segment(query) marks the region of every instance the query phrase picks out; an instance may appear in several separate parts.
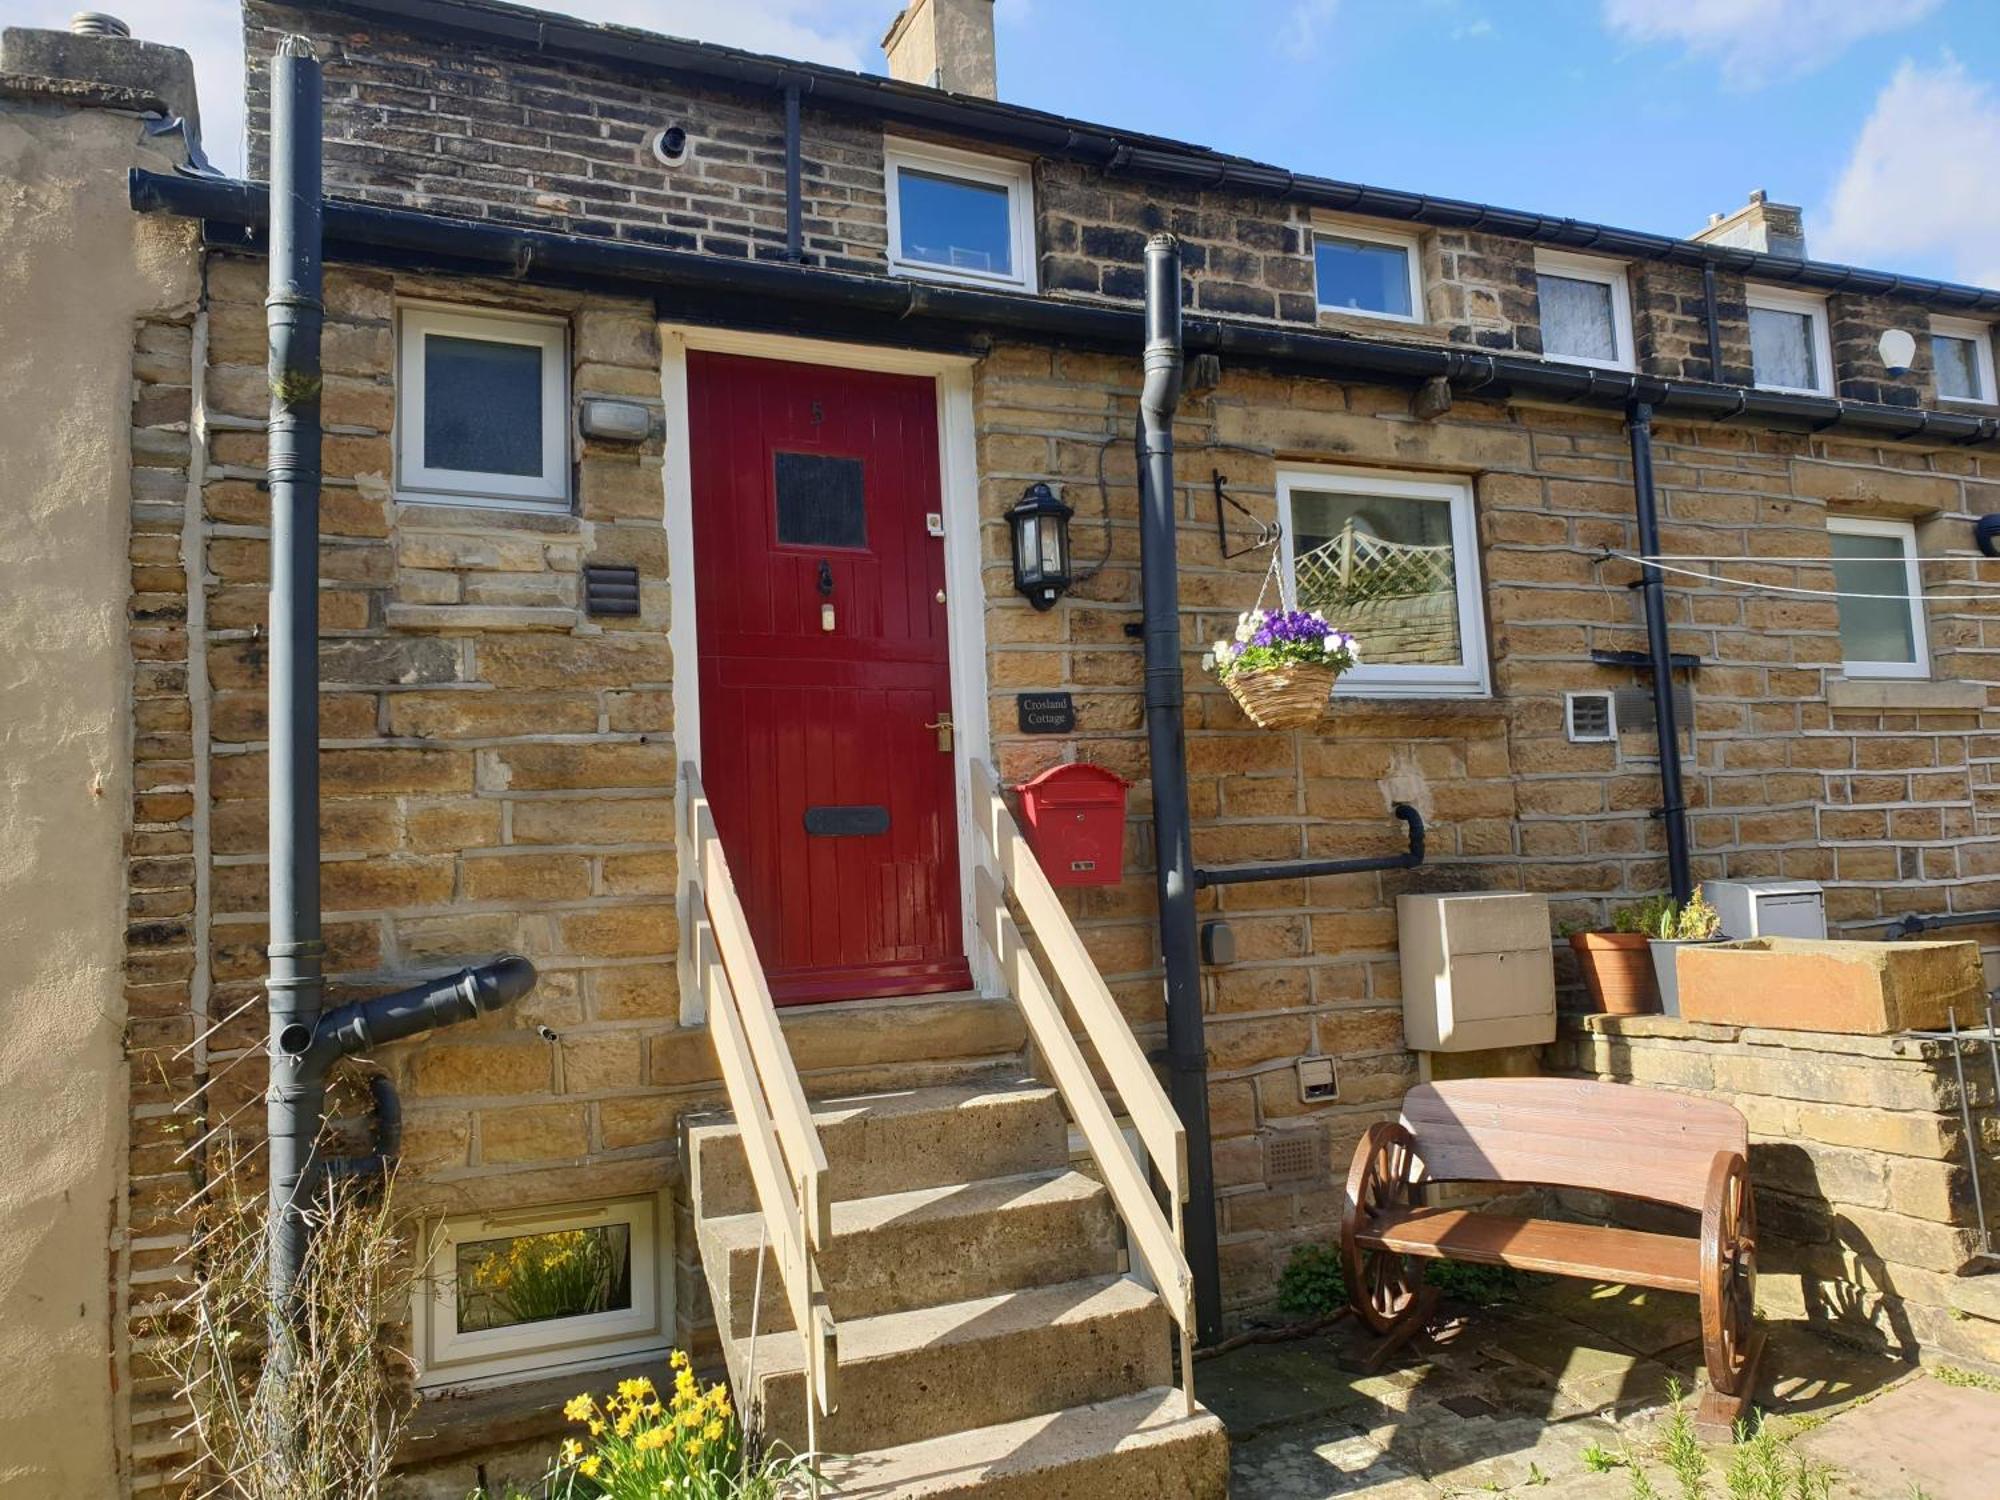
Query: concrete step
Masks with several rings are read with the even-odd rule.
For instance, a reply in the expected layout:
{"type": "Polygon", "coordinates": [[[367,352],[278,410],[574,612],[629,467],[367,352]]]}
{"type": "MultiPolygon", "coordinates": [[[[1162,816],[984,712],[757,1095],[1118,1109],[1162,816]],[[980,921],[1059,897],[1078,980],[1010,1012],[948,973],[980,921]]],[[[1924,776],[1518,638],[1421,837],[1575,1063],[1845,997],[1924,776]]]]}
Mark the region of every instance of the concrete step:
{"type": "Polygon", "coordinates": [[[1230,1449],[1221,1421],[1202,1406],[1185,1416],[1179,1390],[1152,1388],[1128,1396],[831,1461],[825,1467],[832,1492],[848,1500],[949,1500],[976,1495],[981,1500],[1226,1500],[1230,1449]]]}
{"type": "MultiPolygon", "coordinates": [[[[849,1454],[916,1443],[1164,1386],[1170,1381],[1169,1317],[1157,1296],[1127,1277],[1099,1277],[846,1322],[838,1327],[837,1411],[818,1421],[819,1451],[849,1454]]],[[[745,1340],[724,1337],[733,1385],[742,1393],[753,1367],[768,1434],[799,1450],[805,1446],[803,1342],[787,1331],[745,1340]]]]}
{"type": "MultiPolygon", "coordinates": [[[[834,1199],[852,1199],[1064,1167],[1068,1162],[1066,1118],[1059,1094],[1053,1089],[1025,1082],[945,1086],[817,1102],[811,1107],[829,1164],[834,1199]]],[[[686,1144],[696,1214],[720,1217],[756,1212],[757,1206],[736,1126],[723,1117],[689,1125],[686,1144]]]]}
{"type": "MultiPolygon", "coordinates": [[[[832,1214],[833,1240],[818,1262],[833,1314],[839,1322],[1112,1273],[1119,1268],[1120,1227],[1107,1191],[1095,1180],[1075,1171],[1060,1170],[939,1186],[835,1203],[832,1214]]],[[[700,1219],[696,1230],[714,1307],[734,1337],[794,1327],[759,1213],[700,1219]],[[758,1285],[760,1249],[764,1275],[758,1285]],[[752,1328],[753,1299],[758,1322],[752,1328]]]]}

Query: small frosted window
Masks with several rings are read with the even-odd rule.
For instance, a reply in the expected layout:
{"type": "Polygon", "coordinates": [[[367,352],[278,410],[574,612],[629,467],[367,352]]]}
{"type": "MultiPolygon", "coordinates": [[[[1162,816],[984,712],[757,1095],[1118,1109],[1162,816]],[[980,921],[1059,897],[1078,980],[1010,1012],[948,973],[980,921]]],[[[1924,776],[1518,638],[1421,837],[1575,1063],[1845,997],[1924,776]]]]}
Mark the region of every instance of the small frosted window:
{"type": "Polygon", "coordinates": [[[1981,387],[1981,370],[1974,341],[1970,338],[1938,334],[1933,336],[1932,343],[1936,385],[1939,396],[1948,399],[1979,401],[1989,399],[1981,387]]]}
{"type": "Polygon", "coordinates": [[[424,342],[424,456],[429,469],[517,476],[538,476],[544,473],[541,346],[432,334],[424,342]]]}
{"type": "Polygon", "coordinates": [[[1815,357],[1812,318],[1803,312],[1752,306],[1749,310],[1754,376],[1757,385],[1798,390],[1820,390],[1819,373],[1815,357]]]}
{"type": "Polygon", "coordinates": [[[1612,287],[1604,282],[1544,273],[1537,277],[1544,352],[1554,357],[1616,362],[1620,356],[1617,340],[1612,287]]]}
{"type": "Polygon", "coordinates": [[[1838,601],[1838,623],[1844,661],[1865,664],[1914,664],[1917,659],[1916,631],[1913,614],[1916,602],[1910,599],[1907,544],[1901,536],[1834,532],[1830,537],[1835,584],[1841,595],[1838,601]]]}
{"type": "Polygon", "coordinates": [[[1413,317],[1408,247],[1334,237],[1320,237],[1315,244],[1317,305],[1328,310],[1354,311],[1406,318],[1413,317]]]}

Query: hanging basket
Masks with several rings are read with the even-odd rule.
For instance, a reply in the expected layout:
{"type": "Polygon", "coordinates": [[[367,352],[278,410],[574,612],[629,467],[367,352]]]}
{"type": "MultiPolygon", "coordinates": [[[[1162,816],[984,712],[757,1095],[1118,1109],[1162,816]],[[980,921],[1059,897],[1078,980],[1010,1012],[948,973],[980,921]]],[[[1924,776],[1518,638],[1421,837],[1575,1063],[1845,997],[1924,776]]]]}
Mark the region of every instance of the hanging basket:
{"type": "Polygon", "coordinates": [[[1332,689],[1339,674],[1333,667],[1314,664],[1294,664],[1233,672],[1225,679],[1225,686],[1250,719],[1262,729],[1281,730],[1312,728],[1329,713],[1332,689]]]}

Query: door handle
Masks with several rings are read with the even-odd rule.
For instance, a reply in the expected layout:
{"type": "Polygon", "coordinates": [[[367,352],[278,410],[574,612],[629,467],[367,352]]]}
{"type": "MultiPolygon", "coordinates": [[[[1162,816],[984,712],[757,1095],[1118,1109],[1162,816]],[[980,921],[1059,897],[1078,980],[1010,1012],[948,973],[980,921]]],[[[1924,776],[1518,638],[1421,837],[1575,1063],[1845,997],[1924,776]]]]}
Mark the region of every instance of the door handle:
{"type": "Polygon", "coordinates": [[[950,712],[942,713],[936,721],[926,723],[923,727],[936,732],[937,742],[937,749],[941,752],[949,753],[954,747],[954,724],[950,712]]]}

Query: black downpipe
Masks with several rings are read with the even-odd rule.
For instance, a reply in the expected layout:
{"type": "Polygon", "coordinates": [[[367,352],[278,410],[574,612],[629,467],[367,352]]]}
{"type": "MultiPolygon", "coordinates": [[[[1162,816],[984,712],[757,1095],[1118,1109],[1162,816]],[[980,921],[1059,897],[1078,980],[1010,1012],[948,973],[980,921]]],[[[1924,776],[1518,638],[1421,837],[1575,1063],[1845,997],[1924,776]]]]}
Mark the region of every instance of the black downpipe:
{"type": "Polygon", "coordinates": [[[803,257],[801,99],[799,83],[792,80],[784,89],[785,173],[786,177],[786,257],[793,263],[801,262],[803,257]]]}
{"type": "Polygon", "coordinates": [[[1187,782],[1172,426],[1181,391],[1181,262],[1178,241],[1165,234],[1152,237],[1146,246],[1144,378],[1139,406],[1142,501],[1141,556],[1146,713],[1155,841],[1156,880],[1165,981],[1170,1096],[1187,1134],[1189,1182],[1183,1224],[1184,1246],[1194,1281],[1197,1335],[1204,1344],[1221,1337],[1221,1304],[1205,1045],[1187,782]]]}
{"type": "Polygon", "coordinates": [[[1711,383],[1722,384],[1723,378],[1716,267],[1713,261],[1703,261],[1704,313],[1707,348],[1708,376],[1711,383]]]}
{"type": "MultiPolygon", "coordinates": [[[[1692,890],[1672,669],[1664,593],[1664,576],[1656,564],[1642,563],[1642,587],[1658,745],[1662,804],[1671,891],[1676,901],[1687,901],[1692,890]]],[[[1640,555],[1645,558],[1658,557],[1660,549],[1652,450],[1652,408],[1637,402],[1629,409],[1628,420],[1640,555]]]]}
{"type": "Polygon", "coordinates": [[[280,1375],[290,1366],[290,1314],[305,1253],[325,1092],[325,1069],[307,1066],[302,1058],[321,1019],[324,948],[321,935],[318,746],[318,515],[321,473],[321,73],[308,41],[288,35],[280,43],[271,68],[273,167],[267,309],[269,410],[267,468],[271,515],[269,702],[269,975],[267,980],[270,1076],[268,1093],[270,1357],[280,1375]]]}
{"type": "MultiPolygon", "coordinates": [[[[285,1381],[295,1363],[295,1331],[313,1202],[331,1167],[319,1152],[329,1067],[365,1048],[495,1009],[526,993],[536,979],[532,964],[517,956],[324,1014],[319,822],[318,603],[322,293],[321,73],[308,41],[286,36],[272,65],[272,163],[267,327],[270,404],[266,469],[271,505],[271,584],[269,606],[269,912],[267,1145],[269,1150],[268,1283],[271,1311],[266,1379],[285,1381]]],[[[376,1152],[338,1167],[340,1175],[386,1171],[400,1146],[401,1110],[387,1078],[371,1081],[376,1120],[376,1152]]]]}

